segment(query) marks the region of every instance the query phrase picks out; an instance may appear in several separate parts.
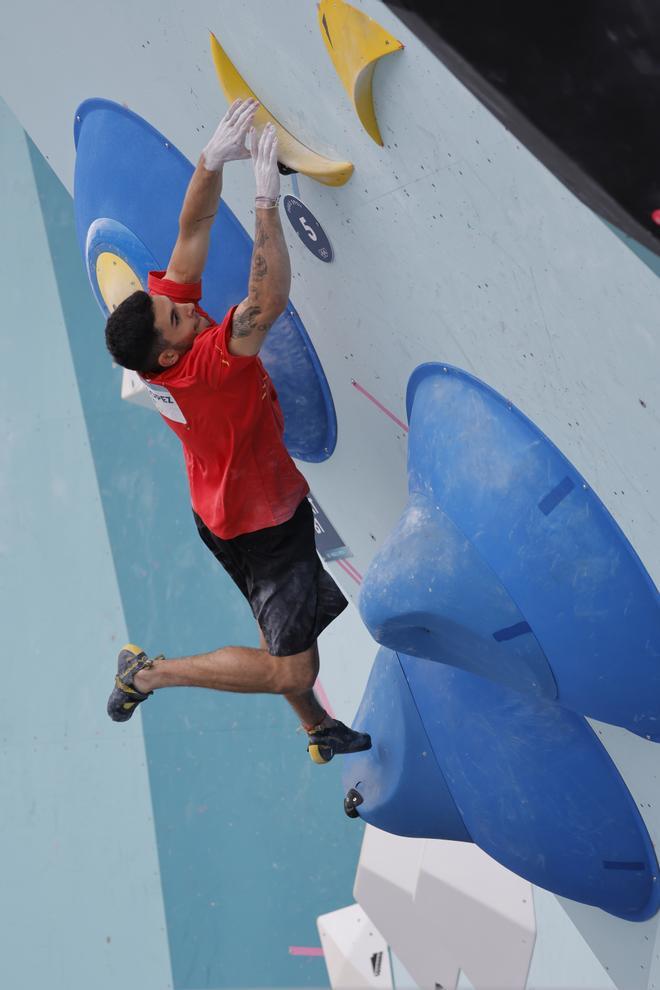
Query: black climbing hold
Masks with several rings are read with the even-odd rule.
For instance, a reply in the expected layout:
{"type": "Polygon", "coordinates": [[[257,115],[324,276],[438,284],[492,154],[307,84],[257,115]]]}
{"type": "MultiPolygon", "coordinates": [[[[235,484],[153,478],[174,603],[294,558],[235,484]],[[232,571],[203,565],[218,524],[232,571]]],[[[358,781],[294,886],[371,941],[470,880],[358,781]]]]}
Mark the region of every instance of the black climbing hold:
{"type": "Polygon", "coordinates": [[[344,811],[349,818],[358,818],[359,816],[357,809],[363,802],[364,800],[360,793],[355,788],[351,788],[347,793],[344,802],[344,811]]]}

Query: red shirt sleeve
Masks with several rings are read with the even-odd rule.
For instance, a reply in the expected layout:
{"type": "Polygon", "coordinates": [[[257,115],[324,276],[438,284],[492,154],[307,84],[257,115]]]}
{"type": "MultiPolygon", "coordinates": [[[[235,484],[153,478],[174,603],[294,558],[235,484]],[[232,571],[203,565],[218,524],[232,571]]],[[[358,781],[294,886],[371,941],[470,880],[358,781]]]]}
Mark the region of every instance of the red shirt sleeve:
{"type": "Polygon", "coordinates": [[[201,280],[195,283],[178,283],[165,278],[166,271],[149,271],[148,276],[148,294],[166,296],[173,301],[182,303],[189,302],[198,303],[202,295],[202,285],[201,280]]]}
{"type": "Polygon", "coordinates": [[[196,377],[214,388],[221,387],[245,369],[258,362],[257,355],[243,356],[232,354],[229,349],[229,341],[231,334],[233,317],[236,305],[229,310],[221,323],[200,335],[192,350],[196,377]]]}

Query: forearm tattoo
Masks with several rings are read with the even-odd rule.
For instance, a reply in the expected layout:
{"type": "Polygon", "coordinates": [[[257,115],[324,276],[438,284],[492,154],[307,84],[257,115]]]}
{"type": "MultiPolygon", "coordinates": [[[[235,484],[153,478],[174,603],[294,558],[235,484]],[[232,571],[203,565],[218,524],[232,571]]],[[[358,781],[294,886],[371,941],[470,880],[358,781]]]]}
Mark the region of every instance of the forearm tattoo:
{"type": "Polygon", "coordinates": [[[259,318],[262,312],[261,307],[255,305],[248,308],[241,314],[235,317],[232,323],[232,329],[231,334],[232,338],[239,338],[248,336],[255,330],[259,331],[263,329],[259,322],[259,318]]]}
{"type": "Polygon", "coordinates": [[[254,332],[265,334],[271,326],[272,319],[264,318],[262,306],[258,302],[266,303],[270,297],[268,286],[262,286],[263,281],[269,274],[269,265],[265,248],[271,238],[264,228],[264,224],[258,216],[256,224],[255,236],[249,282],[249,297],[253,304],[247,307],[245,311],[234,317],[231,334],[233,338],[247,337],[254,332]]]}
{"type": "Polygon", "coordinates": [[[262,220],[257,217],[255,236],[255,249],[261,249],[267,244],[270,238],[264,227],[262,220]]]}
{"type": "Polygon", "coordinates": [[[268,273],[268,267],[266,259],[261,253],[255,253],[252,263],[251,276],[256,280],[262,280],[268,273]]]}

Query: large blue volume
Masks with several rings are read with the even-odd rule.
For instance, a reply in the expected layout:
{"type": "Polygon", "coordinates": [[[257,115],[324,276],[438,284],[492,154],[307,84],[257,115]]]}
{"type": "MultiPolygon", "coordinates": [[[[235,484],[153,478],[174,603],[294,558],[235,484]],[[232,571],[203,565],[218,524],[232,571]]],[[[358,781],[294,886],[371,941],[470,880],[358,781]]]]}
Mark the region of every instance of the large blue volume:
{"type": "Polygon", "coordinates": [[[529,419],[484,383],[456,368],[428,363],[416,369],[408,385],[409,447],[409,502],[397,526],[372,563],[363,584],[360,607],[364,621],[377,641],[391,649],[449,664],[540,699],[553,700],[573,711],[624,727],[653,740],[660,738],[660,596],[637,555],[602,503],[574,467],[529,419]]]}
{"type": "Polygon", "coordinates": [[[374,745],[370,751],[345,757],[343,779],[347,790],[356,789],[363,801],[357,808],[360,818],[376,827],[401,835],[473,841],[507,868],[541,887],[632,921],[643,921],[655,914],[660,903],[657,860],[646,827],[620,775],[585,718],[550,701],[532,697],[455,667],[381,649],[377,657],[354,726],[373,735],[374,745]]]}
{"type": "MultiPolygon", "coordinates": [[[[93,99],[85,101],[77,110],[74,132],[77,151],[74,202],[78,239],[97,298],[104,308],[95,281],[95,259],[101,250],[113,251],[133,268],[145,288],[148,266],[165,269],[178,233],[178,215],[193,168],[189,161],[151,125],[126,108],[107,100],[93,99]]],[[[285,441],[290,454],[304,461],[323,461],[333,453],[336,442],[336,416],[329,387],[311,340],[291,303],[273,326],[260,355],[277,389],[286,422],[285,441]]],[[[246,296],[252,249],[252,240],[223,201],[211,235],[211,244],[204,278],[202,306],[217,320],[246,296]]]]}

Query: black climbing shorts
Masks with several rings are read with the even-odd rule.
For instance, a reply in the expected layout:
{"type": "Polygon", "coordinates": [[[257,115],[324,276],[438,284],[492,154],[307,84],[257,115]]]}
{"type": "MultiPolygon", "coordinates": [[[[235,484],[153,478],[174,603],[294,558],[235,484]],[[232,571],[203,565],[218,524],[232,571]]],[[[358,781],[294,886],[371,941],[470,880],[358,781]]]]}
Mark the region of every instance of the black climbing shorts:
{"type": "Polygon", "coordinates": [[[197,514],[193,513],[200,537],[225,569],[246,598],[262,631],[271,656],[288,656],[300,653],[312,646],[324,628],[345,609],[348,603],[334,580],[323,567],[316,551],[312,508],[305,497],[291,518],[284,523],[225,540],[211,532],[197,514]]]}

